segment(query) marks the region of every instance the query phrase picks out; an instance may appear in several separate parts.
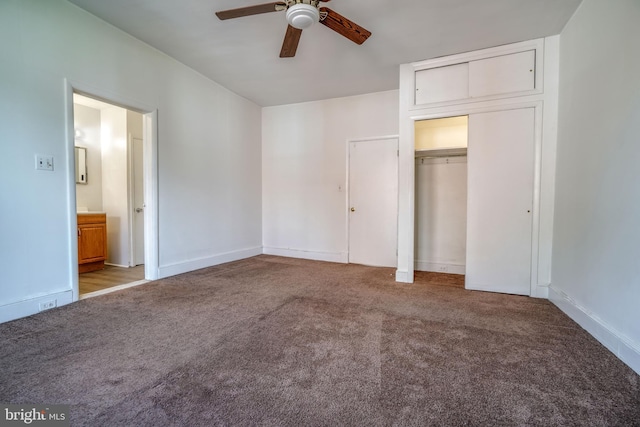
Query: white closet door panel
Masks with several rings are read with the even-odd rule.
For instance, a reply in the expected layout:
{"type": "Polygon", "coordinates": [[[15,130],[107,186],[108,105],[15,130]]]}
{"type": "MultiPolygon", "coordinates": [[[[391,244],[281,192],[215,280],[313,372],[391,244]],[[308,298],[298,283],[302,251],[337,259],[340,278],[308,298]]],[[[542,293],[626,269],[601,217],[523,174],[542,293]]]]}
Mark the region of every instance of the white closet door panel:
{"type": "Polygon", "coordinates": [[[469,115],[468,178],[466,288],[524,295],[530,295],[531,260],[534,150],[534,133],[535,113],[534,108],[521,109],[469,115]]]}
{"type": "Polygon", "coordinates": [[[349,197],[350,201],[349,224],[349,262],[353,263],[377,266],[393,267],[397,266],[398,175],[398,139],[384,139],[372,141],[351,142],[349,146],[349,197]]]}
{"type": "Polygon", "coordinates": [[[469,93],[471,97],[479,97],[509,93],[526,91],[535,89],[535,50],[489,58],[481,60],[473,61],[469,62],[469,93]]]}
{"type": "Polygon", "coordinates": [[[417,105],[465,99],[469,97],[469,76],[468,63],[459,64],[429,69],[417,71],[415,74],[415,104],[417,105]]]}

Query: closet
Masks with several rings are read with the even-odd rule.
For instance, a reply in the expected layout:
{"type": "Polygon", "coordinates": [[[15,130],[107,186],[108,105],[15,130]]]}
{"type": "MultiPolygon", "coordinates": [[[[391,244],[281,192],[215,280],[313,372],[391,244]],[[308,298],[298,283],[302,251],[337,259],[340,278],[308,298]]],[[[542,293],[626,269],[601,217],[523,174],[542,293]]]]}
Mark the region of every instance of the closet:
{"type": "Polygon", "coordinates": [[[549,273],[552,192],[540,190],[552,188],[555,135],[554,109],[558,107],[556,84],[559,42],[557,38],[540,39],[402,65],[400,71],[400,180],[411,184],[400,188],[397,281],[412,282],[414,270],[464,274],[467,289],[546,297],[549,273]],[[456,134],[466,136],[465,142],[457,142],[456,134]],[[545,83],[550,83],[550,90],[545,91],[545,83]]]}
{"type": "Polygon", "coordinates": [[[415,269],[419,271],[427,271],[460,274],[465,274],[467,203],[467,150],[468,120],[467,116],[419,121],[415,122],[415,269]]]}

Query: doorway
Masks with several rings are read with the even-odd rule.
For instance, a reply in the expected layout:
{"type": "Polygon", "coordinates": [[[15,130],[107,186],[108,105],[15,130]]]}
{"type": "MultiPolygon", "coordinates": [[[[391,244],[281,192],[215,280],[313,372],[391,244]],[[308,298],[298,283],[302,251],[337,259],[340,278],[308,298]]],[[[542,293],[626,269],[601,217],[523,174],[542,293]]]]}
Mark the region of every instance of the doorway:
{"type": "Polygon", "coordinates": [[[84,297],[129,285],[145,282],[144,193],[144,118],[141,113],[83,95],[73,93],[74,151],[76,155],[76,172],[82,170],[82,179],[76,178],[76,207],[78,222],[78,282],[79,296],[84,297]],[[95,232],[90,236],[83,232],[88,219],[100,224],[92,224],[92,230],[102,230],[102,234],[95,232]],[[87,245],[91,245],[92,257],[88,260],[83,257],[87,245]]]}
{"type": "MultiPolygon", "coordinates": [[[[454,164],[464,162],[449,157],[452,153],[458,155],[464,154],[458,147],[445,148],[438,142],[435,149],[419,147],[421,130],[420,125],[435,129],[439,119],[415,122],[416,148],[416,161],[415,229],[414,269],[447,273],[455,264],[442,262],[438,259],[424,261],[423,255],[435,252],[431,246],[437,243],[442,231],[439,224],[423,224],[426,217],[424,212],[450,221],[465,209],[466,222],[458,220],[458,225],[445,234],[452,237],[455,229],[463,230],[466,224],[465,255],[459,272],[465,275],[465,289],[524,295],[531,295],[533,242],[535,133],[536,117],[536,107],[521,108],[473,113],[466,117],[465,133],[468,137],[466,169],[466,207],[461,203],[445,215],[438,212],[444,196],[456,192],[449,186],[453,179],[426,191],[421,189],[425,175],[433,178],[437,174],[433,169],[428,173],[422,170],[425,164],[454,164]]],[[[449,246],[437,247],[437,251],[453,249],[449,246]]],[[[434,180],[443,181],[439,175],[434,180]]]]}
{"type": "Polygon", "coordinates": [[[398,138],[387,138],[349,142],[349,179],[348,262],[352,263],[375,266],[394,267],[397,263],[397,229],[398,207],[398,138]]]}
{"type": "Polygon", "coordinates": [[[459,116],[417,121],[415,123],[415,201],[414,252],[416,279],[419,280],[423,276],[445,283],[463,283],[466,263],[467,177],[468,116],[459,116]],[[457,275],[449,278],[444,274],[457,275]],[[420,272],[436,273],[426,275],[420,272]]]}

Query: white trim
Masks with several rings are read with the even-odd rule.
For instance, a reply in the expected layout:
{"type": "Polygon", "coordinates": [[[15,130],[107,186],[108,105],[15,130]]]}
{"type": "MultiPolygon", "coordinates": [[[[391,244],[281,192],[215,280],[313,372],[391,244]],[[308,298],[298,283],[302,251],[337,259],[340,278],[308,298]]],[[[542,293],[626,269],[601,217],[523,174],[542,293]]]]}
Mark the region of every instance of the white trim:
{"type": "Polygon", "coordinates": [[[532,202],[531,235],[531,242],[530,289],[529,296],[533,296],[537,293],[539,264],[540,231],[541,185],[542,162],[543,108],[543,101],[538,101],[536,107],[534,107],[534,152],[532,202]]]}
{"type": "Polygon", "coordinates": [[[340,263],[348,264],[348,252],[331,252],[313,251],[301,249],[267,247],[263,247],[262,254],[304,259],[340,263]]]}
{"type": "Polygon", "coordinates": [[[403,270],[398,270],[400,269],[396,270],[396,279],[395,277],[396,282],[405,283],[413,283],[413,279],[414,273],[413,269],[412,269],[410,274],[409,271],[403,270]]]}
{"type": "Polygon", "coordinates": [[[581,306],[562,291],[549,286],[549,300],[588,332],[617,357],[637,373],[640,374],[640,349],[638,344],[634,343],[628,338],[599,318],[592,312],[586,308],[581,306]]]}
{"type": "Polygon", "coordinates": [[[539,245],[538,250],[538,283],[548,286],[551,281],[551,270],[555,192],[555,176],[557,147],[559,70],[559,35],[545,38],[545,62],[544,66],[545,80],[542,139],[540,189],[539,245]]]}
{"type": "Polygon", "coordinates": [[[155,109],[150,112],[143,115],[143,155],[144,209],[143,213],[144,217],[144,245],[145,279],[150,280],[154,280],[160,278],[159,263],[159,232],[158,159],[158,110],[155,109]]]}
{"type": "Polygon", "coordinates": [[[132,267],[128,265],[124,265],[118,264],[105,262],[104,265],[107,265],[120,268],[130,268],[132,267]]]}
{"type": "Polygon", "coordinates": [[[79,274],[78,255],[77,226],[76,188],[75,175],[75,138],[74,117],[73,94],[73,87],[66,78],[64,80],[66,135],[67,142],[66,147],[67,166],[66,170],[67,174],[67,223],[69,227],[69,239],[67,247],[68,263],[70,275],[69,280],[71,287],[71,301],[77,301],[79,297],[79,274]]]}
{"type": "Polygon", "coordinates": [[[82,300],[98,296],[103,295],[117,291],[126,289],[140,285],[151,282],[148,280],[138,280],[138,281],[111,287],[93,292],[82,295],[79,300],[82,300]]]}
{"type": "Polygon", "coordinates": [[[49,294],[5,305],[2,306],[2,310],[0,310],[0,323],[6,322],[25,317],[36,314],[40,312],[40,303],[49,302],[55,299],[55,306],[59,307],[76,301],[74,292],[70,290],[60,292],[56,292],[49,294]]]}
{"type": "Polygon", "coordinates": [[[263,254],[262,247],[253,247],[240,250],[233,251],[181,262],[163,266],[158,269],[159,278],[163,278],[196,270],[243,259],[263,254]]]}
{"type": "Polygon", "coordinates": [[[133,137],[129,130],[128,120],[127,123],[127,218],[129,225],[128,229],[129,253],[128,263],[127,267],[131,267],[135,266],[134,257],[134,224],[133,205],[134,207],[133,199],[134,195],[133,182],[133,174],[132,141],[133,137]]]}
{"type": "Polygon", "coordinates": [[[397,134],[393,135],[389,135],[374,137],[356,138],[347,140],[347,147],[350,142],[358,142],[375,141],[391,139],[398,139],[400,135],[397,134]]]}
{"type": "Polygon", "coordinates": [[[531,297],[543,299],[548,299],[549,297],[549,285],[547,284],[538,284],[535,286],[533,286],[531,297]]]}
{"type": "Polygon", "coordinates": [[[414,271],[420,271],[435,272],[453,274],[458,274],[465,275],[465,265],[461,264],[439,263],[422,260],[415,260],[415,264],[414,271]]]}

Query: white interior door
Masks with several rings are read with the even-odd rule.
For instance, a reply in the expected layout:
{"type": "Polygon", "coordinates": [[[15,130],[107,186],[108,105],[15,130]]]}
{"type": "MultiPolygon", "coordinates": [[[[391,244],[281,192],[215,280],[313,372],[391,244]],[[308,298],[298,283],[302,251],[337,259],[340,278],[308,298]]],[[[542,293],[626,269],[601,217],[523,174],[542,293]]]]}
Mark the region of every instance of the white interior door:
{"type": "Polygon", "coordinates": [[[512,110],[469,115],[468,176],[466,288],[515,294],[530,295],[531,267],[532,219],[534,166],[534,135],[535,113],[534,108],[512,110]]]}
{"type": "Polygon", "coordinates": [[[397,263],[397,227],[398,205],[398,139],[382,139],[366,141],[353,142],[349,144],[349,262],[353,263],[377,266],[395,267],[397,263]]]}
{"type": "Polygon", "coordinates": [[[145,205],[144,200],[143,156],[143,140],[138,138],[132,138],[132,161],[133,171],[132,175],[133,179],[133,200],[134,204],[133,225],[133,253],[134,265],[139,265],[144,264],[144,209],[145,205]]]}

